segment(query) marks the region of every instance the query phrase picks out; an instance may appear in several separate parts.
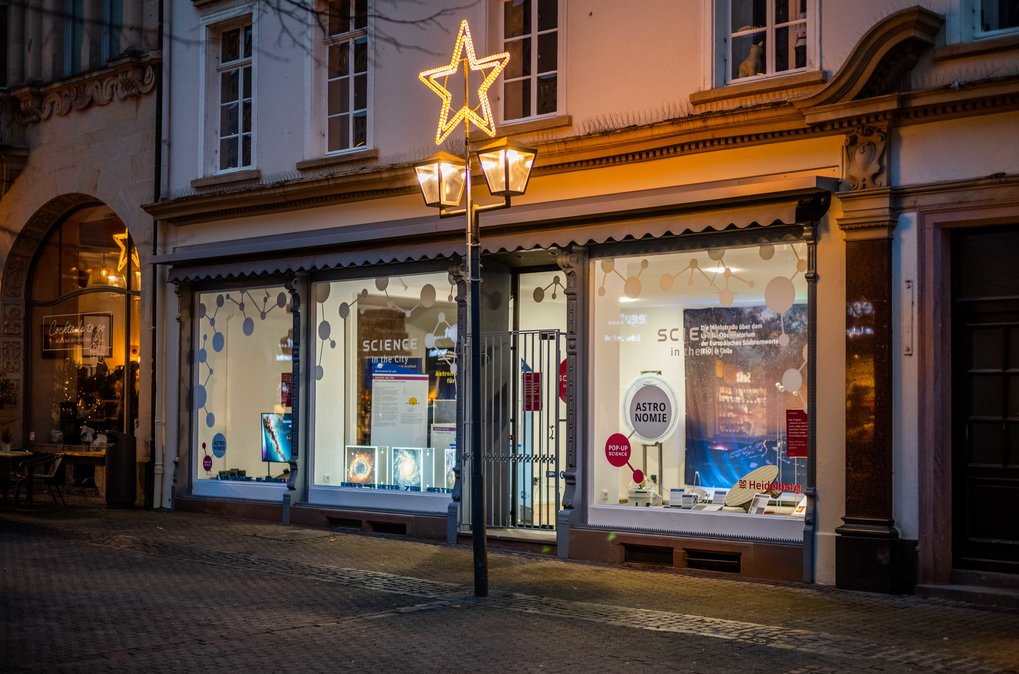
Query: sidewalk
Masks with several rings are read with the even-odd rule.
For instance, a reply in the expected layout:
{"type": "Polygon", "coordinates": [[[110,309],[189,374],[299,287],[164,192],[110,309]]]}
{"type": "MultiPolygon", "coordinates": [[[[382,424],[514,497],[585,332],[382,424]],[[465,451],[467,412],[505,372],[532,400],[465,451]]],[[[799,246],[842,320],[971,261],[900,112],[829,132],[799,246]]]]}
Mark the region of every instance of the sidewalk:
{"type": "Polygon", "coordinates": [[[687,573],[565,562],[531,554],[489,552],[491,597],[474,599],[471,548],[178,513],[37,507],[33,509],[0,509],[0,671],[345,671],[355,669],[414,671],[589,671],[780,672],[1019,671],[1019,612],[931,599],[846,592],[822,587],[758,582],[687,573]]]}

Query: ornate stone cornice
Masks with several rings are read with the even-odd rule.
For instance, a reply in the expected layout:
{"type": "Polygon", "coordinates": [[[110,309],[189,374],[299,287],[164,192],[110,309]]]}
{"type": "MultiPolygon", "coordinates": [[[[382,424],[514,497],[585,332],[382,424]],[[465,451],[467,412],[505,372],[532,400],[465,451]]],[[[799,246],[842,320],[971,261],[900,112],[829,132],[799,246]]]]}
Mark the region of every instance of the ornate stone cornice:
{"type": "Polygon", "coordinates": [[[54,116],[65,116],[74,111],[80,111],[96,106],[104,106],[118,100],[123,100],[148,94],[155,90],[160,59],[159,53],[151,53],[143,56],[130,55],[112,63],[104,70],[40,86],[32,84],[16,88],[11,93],[20,103],[16,116],[18,122],[27,125],[47,120],[54,116]]]}

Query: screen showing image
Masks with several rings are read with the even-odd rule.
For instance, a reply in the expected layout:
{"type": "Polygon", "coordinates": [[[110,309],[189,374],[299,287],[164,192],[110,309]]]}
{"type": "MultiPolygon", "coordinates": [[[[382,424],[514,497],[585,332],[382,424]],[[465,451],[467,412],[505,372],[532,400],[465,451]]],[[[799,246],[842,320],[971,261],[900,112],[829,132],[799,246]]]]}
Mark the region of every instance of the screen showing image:
{"type": "Polygon", "coordinates": [[[393,483],[401,488],[412,487],[422,488],[422,450],[418,448],[393,448],[392,453],[392,465],[393,483]]]}
{"type": "Polygon", "coordinates": [[[455,486],[455,475],[454,470],[456,449],[446,449],[444,453],[444,483],[446,488],[451,489],[455,486]]]}
{"type": "Polygon", "coordinates": [[[360,485],[373,485],[378,482],[376,466],[377,462],[377,447],[365,446],[346,446],[346,461],[344,482],[360,485]]]}
{"type": "Polygon", "coordinates": [[[261,451],[262,461],[269,462],[285,463],[290,461],[292,457],[292,417],[290,413],[281,414],[271,413],[261,413],[261,451]]]}

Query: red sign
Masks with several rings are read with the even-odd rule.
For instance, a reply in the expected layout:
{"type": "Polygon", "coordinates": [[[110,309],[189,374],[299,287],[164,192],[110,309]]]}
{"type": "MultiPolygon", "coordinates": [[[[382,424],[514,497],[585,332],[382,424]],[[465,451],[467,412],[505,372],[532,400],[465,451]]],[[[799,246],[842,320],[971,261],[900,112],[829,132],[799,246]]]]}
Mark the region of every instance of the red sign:
{"type": "Polygon", "coordinates": [[[284,407],[292,407],[292,372],[283,372],[281,376],[280,394],[281,404],[284,407]]]}
{"type": "Polygon", "coordinates": [[[567,402],[567,359],[563,359],[559,367],[559,397],[564,403],[567,402]]]}
{"type": "Polygon", "coordinates": [[[628,464],[629,459],[631,455],[631,447],[628,437],[620,433],[613,433],[606,442],[605,451],[607,460],[613,467],[621,467],[628,464]]]}
{"type": "Polygon", "coordinates": [[[786,458],[808,458],[808,416],[806,411],[797,409],[786,410],[786,458]]]}
{"type": "Polygon", "coordinates": [[[530,372],[522,372],[523,411],[528,412],[540,411],[542,409],[541,392],[541,373],[532,371],[530,372]]]}
{"type": "Polygon", "coordinates": [[[203,457],[203,467],[206,472],[211,471],[213,465],[213,461],[211,456],[207,455],[203,457]]]}

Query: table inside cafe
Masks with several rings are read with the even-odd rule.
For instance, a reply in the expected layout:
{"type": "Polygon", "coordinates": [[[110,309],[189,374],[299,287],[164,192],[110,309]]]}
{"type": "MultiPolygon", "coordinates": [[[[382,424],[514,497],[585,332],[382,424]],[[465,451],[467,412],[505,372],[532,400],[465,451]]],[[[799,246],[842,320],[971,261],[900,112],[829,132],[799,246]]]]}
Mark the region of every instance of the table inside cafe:
{"type": "Polygon", "coordinates": [[[100,497],[105,497],[105,474],[106,448],[95,448],[88,446],[65,444],[39,443],[33,443],[30,447],[32,454],[37,456],[63,454],[63,464],[69,468],[64,472],[68,480],[72,480],[73,466],[80,465],[94,466],[94,481],[100,497]]]}

